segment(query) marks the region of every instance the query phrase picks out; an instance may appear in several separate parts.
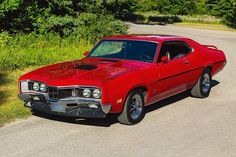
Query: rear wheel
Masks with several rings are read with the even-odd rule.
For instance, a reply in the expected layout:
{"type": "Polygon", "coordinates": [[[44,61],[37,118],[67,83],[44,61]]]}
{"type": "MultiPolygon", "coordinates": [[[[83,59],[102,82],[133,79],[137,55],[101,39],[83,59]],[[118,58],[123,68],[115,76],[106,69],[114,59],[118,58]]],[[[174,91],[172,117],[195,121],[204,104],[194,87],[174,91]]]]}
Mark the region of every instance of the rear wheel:
{"type": "Polygon", "coordinates": [[[201,98],[205,98],[209,96],[211,89],[211,85],[212,79],[211,70],[208,68],[203,71],[201,76],[196,84],[192,89],[191,91],[191,95],[194,97],[201,98]]]}
{"type": "Polygon", "coordinates": [[[120,123],[128,125],[133,125],[138,123],[143,119],[145,115],[144,108],[144,98],[143,94],[141,90],[133,90],[128,96],[125,102],[123,110],[121,114],[119,115],[118,120],[120,123]]]}

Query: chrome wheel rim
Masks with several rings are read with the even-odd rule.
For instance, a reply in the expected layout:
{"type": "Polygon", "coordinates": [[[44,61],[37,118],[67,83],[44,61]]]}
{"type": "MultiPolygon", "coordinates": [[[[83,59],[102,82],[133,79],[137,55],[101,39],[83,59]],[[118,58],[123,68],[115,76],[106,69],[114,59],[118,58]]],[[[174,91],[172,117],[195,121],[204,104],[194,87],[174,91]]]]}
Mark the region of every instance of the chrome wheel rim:
{"type": "Polygon", "coordinates": [[[129,110],[131,118],[135,120],[139,118],[142,113],[142,99],[140,95],[136,94],[132,97],[132,98],[130,102],[130,108],[129,110]]]}
{"type": "Polygon", "coordinates": [[[210,82],[211,82],[209,74],[205,73],[207,74],[204,74],[202,83],[201,86],[202,84],[202,89],[203,93],[208,93],[210,89],[210,82]]]}

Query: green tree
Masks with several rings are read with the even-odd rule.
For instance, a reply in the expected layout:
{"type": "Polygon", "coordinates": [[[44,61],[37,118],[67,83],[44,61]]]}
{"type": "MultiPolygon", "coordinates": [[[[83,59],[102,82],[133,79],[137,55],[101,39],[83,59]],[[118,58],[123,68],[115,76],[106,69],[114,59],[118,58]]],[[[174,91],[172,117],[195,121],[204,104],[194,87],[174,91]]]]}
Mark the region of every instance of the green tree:
{"type": "Polygon", "coordinates": [[[207,14],[207,9],[206,0],[197,0],[196,3],[196,14],[203,15],[203,14],[207,14]]]}
{"type": "Polygon", "coordinates": [[[196,11],[196,1],[194,0],[187,0],[189,1],[181,0],[160,0],[156,3],[158,3],[158,11],[161,13],[167,14],[182,15],[194,14],[196,11]]]}
{"type": "Polygon", "coordinates": [[[158,9],[158,0],[139,0],[137,3],[137,8],[136,8],[137,10],[146,12],[147,11],[157,11],[158,9]]]}
{"type": "Polygon", "coordinates": [[[54,31],[60,35],[61,37],[69,35],[77,29],[74,28],[78,27],[78,18],[83,12],[93,13],[99,16],[103,16],[105,14],[111,14],[118,18],[122,18],[126,16],[126,14],[133,10],[135,5],[135,0],[72,0],[36,0],[32,1],[26,0],[4,0],[1,2],[0,0],[0,30],[5,30],[11,33],[24,32],[30,32],[35,31],[39,33],[44,33],[50,31],[54,31]]]}
{"type": "Polygon", "coordinates": [[[224,19],[225,23],[230,26],[235,28],[236,26],[236,0],[216,0],[212,1],[208,0],[206,4],[207,4],[208,9],[211,15],[213,15],[224,19]]]}
{"type": "Polygon", "coordinates": [[[232,27],[236,28],[236,0],[221,0],[220,4],[219,2],[219,7],[222,7],[223,8],[222,11],[219,12],[222,14],[223,14],[223,18],[225,19],[226,24],[227,24],[232,27]]]}

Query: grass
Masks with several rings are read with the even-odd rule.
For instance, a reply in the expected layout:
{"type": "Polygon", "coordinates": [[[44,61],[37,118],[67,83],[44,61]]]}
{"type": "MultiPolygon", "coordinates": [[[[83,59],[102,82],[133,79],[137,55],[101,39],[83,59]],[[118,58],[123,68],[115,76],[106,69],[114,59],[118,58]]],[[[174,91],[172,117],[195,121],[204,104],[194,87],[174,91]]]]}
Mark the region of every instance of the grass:
{"type": "MultiPolygon", "coordinates": [[[[13,38],[8,37],[0,38],[0,126],[1,126],[18,118],[22,118],[27,117],[31,114],[30,110],[24,107],[23,102],[20,101],[17,96],[18,92],[18,86],[17,82],[19,77],[23,74],[33,70],[41,66],[58,62],[72,60],[81,59],[83,52],[90,50],[92,45],[82,40],[78,37],[72,37],[65,39],[61,40],[55,35],[44,37],[46,36],[37,36],[32,34],[30,35],[18,35],[13,38]]],[[[7,37],[7,34],[3,35],[7,37]]]]}
{"type": "MultiPolygon", "coordinates": [[[[31,34],[29,35],[21,35],[19,34],[12,38],[2,38],[2,40],[8,39],[7,40],[3,46],[0,45],[0,69],[7,70],[13,70],[25,68],[31,66],[37,66],[49,64],[62,61],[71,60],[77,59],[82,57],[82,53],[91,49],[91,44],[83,40],[78,37],[73,37],[62,39],[55,35],[49,35],[47,36],[31,34]]],[[[1,42],[1,37],[0,40],[1,42]]]]}
{"type": "Polygon", "coordinates": [[[17,118],[23,118],[28,116],[32,114],[31,113],[30,110],[24,107],[23,102],[20,101],[17,96],[18,92],[18,87],[17,83],[18,77],[24,73],[32,70],[36,68],[37,67],[32,67],[22,70],[18,70],[2,72],[0,74],[1,87],[0,90],[0,126],[4,125],[4,124],[12,121],[16,119],[17,118]]]}
{"type": "Polygon", "coordinates": [[[181,22],[185,23],[189,23],[204,24],[221,24],[223,23],[221,19],[219,18],[213,17],[215,16],[203,15],[194,15],[192,16],[179,16],[179,17],[181,20],[181,22]]]}
{"type": "Polygon", "coordinates": [[[231,28],[222,24],[213,24],[197,23],[184,22],[180,23],[175,23],[176,26],[184,27],[193,28],[201,29],[214,30],[227,31],[236,32],[236,29],[231,28]]]}

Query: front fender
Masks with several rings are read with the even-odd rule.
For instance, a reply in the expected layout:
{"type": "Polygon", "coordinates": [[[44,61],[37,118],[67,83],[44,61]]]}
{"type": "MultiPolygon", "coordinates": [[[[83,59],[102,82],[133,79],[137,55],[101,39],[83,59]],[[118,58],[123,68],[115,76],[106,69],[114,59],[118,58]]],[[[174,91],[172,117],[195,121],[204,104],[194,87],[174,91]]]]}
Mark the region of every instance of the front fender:
{"type": "Polygon", "coordinates": [[[104,92],[104,96],[105,94],[108,98],[109,96],[108,100],[105,96],[103,100],[112,105],[111,110],[110,112],[115,113],[117,113],[122,112],[123,108],[126,98],[130,92],[131,91],[136,88],[139,87],[146,87],[148,90],[149,92],[151,89],[151,85],[149,85],[153,82],[153,78],[148,75],[148,69],[145,73],[141,72],[136,72],[123,75],[115,79],[110,81],[103,86],[104,92]]]}

